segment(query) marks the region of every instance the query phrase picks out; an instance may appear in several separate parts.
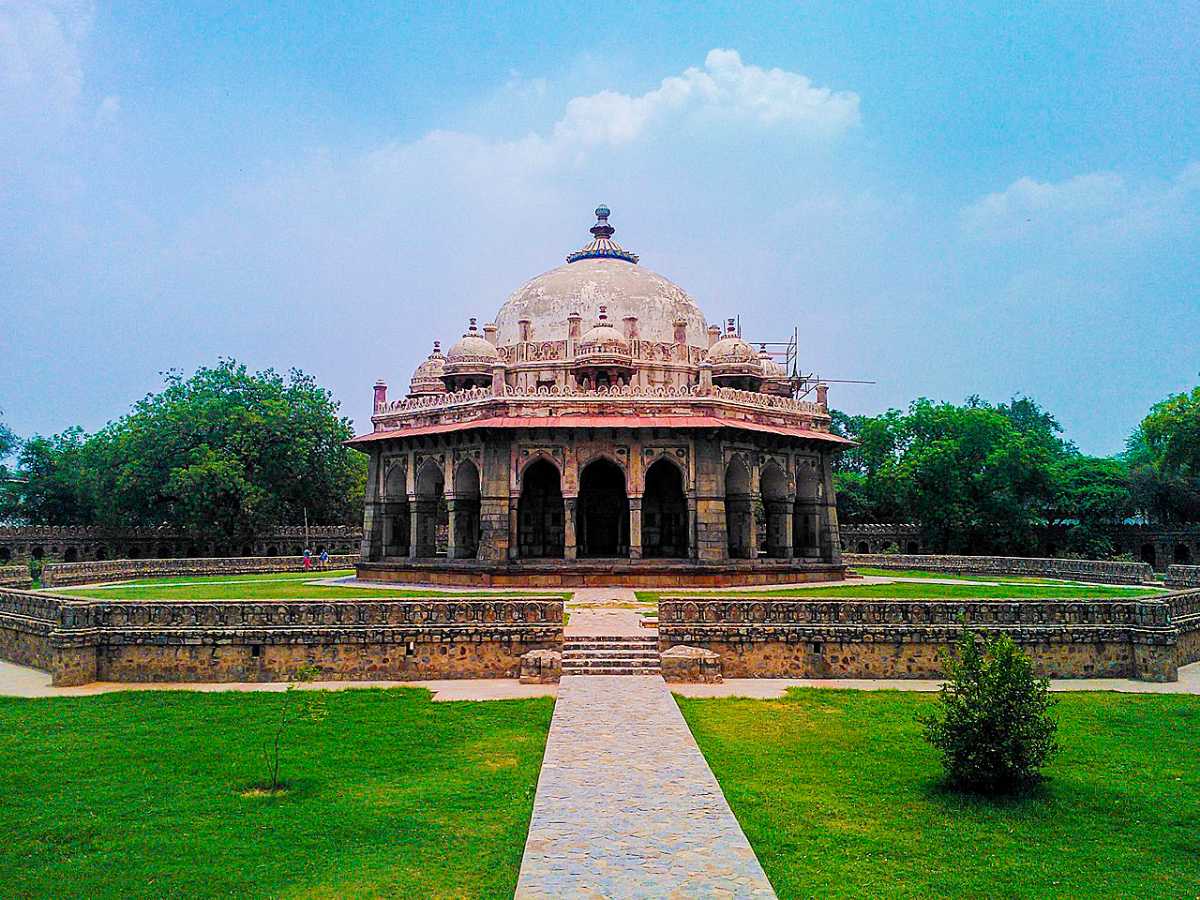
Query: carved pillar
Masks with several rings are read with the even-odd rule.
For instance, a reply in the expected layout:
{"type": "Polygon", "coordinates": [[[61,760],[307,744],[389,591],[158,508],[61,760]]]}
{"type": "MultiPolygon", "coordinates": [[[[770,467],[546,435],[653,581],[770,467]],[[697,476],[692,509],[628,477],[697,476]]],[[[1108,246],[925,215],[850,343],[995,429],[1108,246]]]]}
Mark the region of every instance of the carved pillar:
{"type": "Polygon", "coordinates": [[[453,559],[458,558],[458,531],[456,519],[457,501],[456,497],[446,495],[447,519],[447,550],[446,555],[447,559],[453,559]]]}
{"type": "Polygon", "coordinates": [[[629,497],[629,532],[630,538],[629,555],[630,559],[642,559],[642,496],[629,497]]]}
{"type": "Polygon", "coordinates": [[[759,558],[759,539],[758,516],[763,507],[761,494],[753,491],[749,496],[749,509],[750,531],[748,537],[748,558],[753,561],[759,558]]]}
{"type": "Polygon", "coordinates": [[[794,553],[793,520],[792,509],[794,505],[794,498],[789,498],[784,501],[784,506],[781,512],[784,545],[781,549],[781,556],[785,558],[791,558],[794,553]]]}
{"type": "Polygon", "coordinates": [[[518,517],[519,497],[510,497],[508,515],[508,527],[509,535],[508,556],[511,560],[519,558],[518,517]]]}
{"type": "Polygon", "coordinates": [[[383,451],[377,450],[370,454],[367,479],[366,483],[363,525],[363,535],[360,547],[360,557],[366,561],[376,561],[383,558],[383,517],[378,503],[380,487],[379,467],[383,451]]]}
{"type": "Polygon", "coordinates": [[[563,497],[564,511],[564,558],[572,560],[577,558],[576,518],[577,512],[577,496],[563,497]]]}
{"type": "Polygon", "coordinates": [[[688,547],[686,556],[690,559],[698,558],[697,523],[697,500],[693,497],[688,497],[687,502],[687,533],[688,547]]]}

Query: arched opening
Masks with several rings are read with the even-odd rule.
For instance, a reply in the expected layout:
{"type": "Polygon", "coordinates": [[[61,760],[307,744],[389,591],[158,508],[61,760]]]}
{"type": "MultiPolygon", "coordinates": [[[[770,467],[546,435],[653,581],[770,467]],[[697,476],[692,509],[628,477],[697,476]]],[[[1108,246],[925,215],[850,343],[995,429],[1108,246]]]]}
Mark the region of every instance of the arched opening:
{"type": "Polygon", "coordinates": [[[454,474],[454,537],[453,558],[476,558],[479,545],[480,511],[480,478],[478,470],[474,463],[469,460],[465,460],[456,466],[454,474]]]}
{"type": "MultiPolygon", "coordinates": [[[[793,539],[795,556],[816,559],[822,556],[820,533],[821,503],[821,488],[818,470],[813,460],[799,460],[796,469],[796,496],[793,513],[793,539]]],[[[860,542],[858,552],[863,553],[867,552],[865,543],[860,542]]]]}
{"type": "Polygon", "coordinates": [[[517,549],[519,558],[562,558],[564,554],[564,505],[561,490],[561,481],[558,469],[546,459],[539,459],[530,464],[524,471],[518,509],[518,540],[517,549]]]}
{"type": "Polygon", "coordinates": [[[1177,564],[1186,565],[1191,563],[1191,557],[1190,548],[1184,544],[1179,544],[1175,546],[1173,553],[1173,561],[1177,564]]]}
{"type": "Polygon", "coordinates": [[[869,548],[867,542],[861,541],[857,544],[856,551],[859,554],[865,554],[869,553],[869,548]]]}
{"type": "Polygon", "coordinates": [[[106,560],[108,556],[107,548],[100,544],[95,551],[95,559],[98,561],[106,560]]]}
{"type": "Polygon", "coordinates": [[[407,492],[406,469],[399,465],[393,465],[387,473],[383,487],[383,541],[383,556],[388,557],[403,557],[410,555],[411,518],[407,492]]]}
{"type": "Polygon", "coordinates": [[[292,547],[290,555],[292,556],[299,557],[303,555],[303,548],[297,545],[292,547]]]}
{"type": "Polygon", "coordinates": [[[906,545],[905,551],[907,555],[919,555],[919,544],[915,541],[908,541],[906,545]]]}
{"type": "Polygon", "coordinates": [[[35,546],[31,548],[30,555],[34,560],[41,560],[45,554],[43,546],[35,546]]]}
{"type": "Polygon", "coordinates": [[[63,556],[64,561],[69,563],[78,561],[78,550],[74,547],[69,547],[65,549],[63,556]]]}
{"type": "Polygon", "coordinates": [[[739,457],[735,457],[727,466],[725,474],[725,501],[728,557],[738,559],[751,558],[753,519],[749,470],[739,457]]]}
{"type": "Polygon", "coordinates": [[[244,545],[241,547],[241,551],[240,555],[243,557],[249,557],[253,555],[252,548],[248,545],[244,545]]]}
{"type": "Polygon", "coordinates": [[[791,539],[787,529],[792,512],[787,495],[788,484],[786,475],[778,464],[771,462],[761,471],[761,491],[765,515],[765,541],[764,545],[766,556],[773,558],[789,558],[792,554],[791,539]]]}
{"type": "Polygon", "coordinates": [[[172,552],[170,547],[165,545],[160,545],[157,550],[157,558],[162,559],[167,559],[172,557],[172,552]]]}
{"type": "Polygon", "coordinates": [[[442,469],[434,460],[427,459],[418,471],[415,486],[415,532],[412,536],[415,557],[433,557],[444,551],[446,544],[444,529],[448,520],[445,503],[444,488],[444,477],[442,469]]]}
{"type": "Polygon", "coordinates": [[[6,546],[4,547],[0,547],[0,563],[6,563],[12,560],[12,551],[6,546]]]}
{"type": "Polygon", "coordinates": [[[274,545],[269,545],[266,549],[266,555],[269,557],[274,557],[278,555],[278,548],[274,545]]]}
{"type": "Polygon", "coordinates": [[[578,506],[577,537],[580,557],[627,557],[629,553],[629,505],[625,487],[624,471],[608,459],[597,459],[590,463],[581,473],[578,506]]]}
{"type": "Polygon", "coordinates": [[[642,505],[642,557],[647,558],[686,558],[688,554],[688,514],[682,474],[679,467],[666,459],[659,459],[647,470],[642,505]]]}
{"type": "Polygon", "coordinates": [[[126,558],[131,560],[140,558],[140,551],[138,547],[134,546],[129,546],[126,551],[126,558]]]}
{"type": "Polygon", "coordinates": [[[1154,545],[1148,543],[1142,545],[1140,549],[1140,557],[1142,561],[1148,564],[1152,567],[1156,567],[1156,553],[1154,545]]]}

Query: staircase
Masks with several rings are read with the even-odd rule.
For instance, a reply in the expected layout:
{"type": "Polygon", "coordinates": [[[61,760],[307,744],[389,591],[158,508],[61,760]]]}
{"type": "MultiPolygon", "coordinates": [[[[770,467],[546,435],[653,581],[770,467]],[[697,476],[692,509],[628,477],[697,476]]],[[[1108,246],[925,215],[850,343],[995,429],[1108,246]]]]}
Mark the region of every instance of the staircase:
{"type": "Polygon", "coordinates": [[[605,636],[567,637],[564,641],[562,660],[562,675],[661,675],[657,636],[615,635],[605,636]]]}

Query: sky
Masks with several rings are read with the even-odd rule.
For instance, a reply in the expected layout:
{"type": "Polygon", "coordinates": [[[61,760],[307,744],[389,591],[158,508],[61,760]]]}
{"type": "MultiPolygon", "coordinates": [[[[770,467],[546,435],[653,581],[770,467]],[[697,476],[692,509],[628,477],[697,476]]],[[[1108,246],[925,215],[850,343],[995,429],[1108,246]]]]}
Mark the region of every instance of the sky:
{"type": "Polygon", "coordinates": [[[1123,3],[621,4],[335,4],[0,2],[0,411],[18,436],[104,426],[162,383],[160,373],[234,357],[255,369],[300,367],[333,392],[360,430],[368,430],[373,381],[384,377],[397,397],[435,338],[453,343],[471,316],[490,321],[509,293],[586,241],[597,203],[610,205],[617,240],[694,296],[711,322],[739,314],[749,340],[780,340],[799,327],[801,367],[827,378],[875,381],[832,386],[831,404],[850,413],[875,413],[922,396],[958,402],[973,393],[995,402],[1028,394],[1050,409],[1085,453],[1115,454],[1151,404],[1200,382],[1200,13],[1195,2],[1123,3]]]}

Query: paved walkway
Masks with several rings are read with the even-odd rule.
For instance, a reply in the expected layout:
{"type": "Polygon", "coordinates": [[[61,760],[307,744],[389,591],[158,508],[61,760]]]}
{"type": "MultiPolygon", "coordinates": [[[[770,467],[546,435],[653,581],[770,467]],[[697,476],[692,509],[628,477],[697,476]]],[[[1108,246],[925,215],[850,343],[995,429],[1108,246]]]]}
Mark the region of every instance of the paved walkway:
{"type": "Polygon", "coordinates": [[[662,679],[657,676],[565,676],[561,682],[540,778],[516,898],[610,897],[775,897],[773,890],[662,679]]]}

